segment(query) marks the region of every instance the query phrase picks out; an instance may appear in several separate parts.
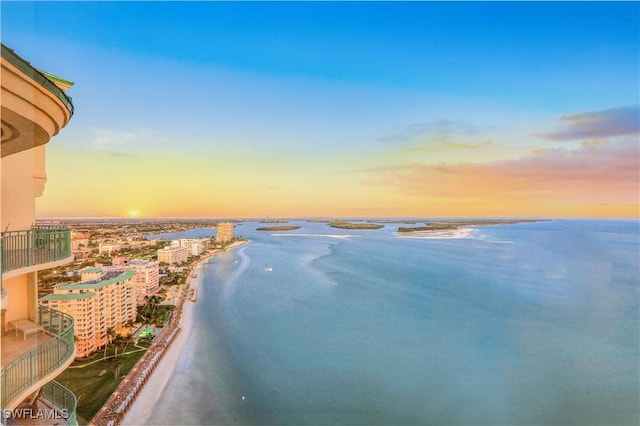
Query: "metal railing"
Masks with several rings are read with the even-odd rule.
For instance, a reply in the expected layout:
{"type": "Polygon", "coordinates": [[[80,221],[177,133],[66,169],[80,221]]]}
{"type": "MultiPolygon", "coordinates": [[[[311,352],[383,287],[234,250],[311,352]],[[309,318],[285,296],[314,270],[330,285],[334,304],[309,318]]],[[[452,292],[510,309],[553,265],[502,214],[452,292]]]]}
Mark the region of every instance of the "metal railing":
{"type": "Polygon", "coordinates": [[[73,426],[78,425],[77,421],[76,410],[77,400],[74,394],[68,389],[55,381],[51,381],[43,386],[43,397],[57,407],[62,410],[62,415],[66,421],[64,425],[73,426]]]}
{"type": "Polygon", "coordinates": [[[27,75],[29,76],[56,96],[62,102],[73,116],[74,108],[71,98],[67,95],[41,72],[37,70],[28,62],[20,57],[11,49],[3,44],[1,46],[1,56],[27,75]]]}
{"type": "Polygon", "coordinates": [[[52,333],[54,337],[35,347],[17,358],[4,367],[1,372],[0,382],[2,389],[1,403],[3,408],[18,395],[58,368],[74,354],[74,322],[73,317],[58,311],[42,306],[38,306],[38,324],[42,325],[47,332],[52,333]]]}
{"type": "Polygon", "coordinates": [[[48,227],[38,226],[28,230],[11,231],[1,232],[1,272],[5,272],[25,267],[63,259],[71,256],[71,232],[70,228],[60,227],[48,227]]]}

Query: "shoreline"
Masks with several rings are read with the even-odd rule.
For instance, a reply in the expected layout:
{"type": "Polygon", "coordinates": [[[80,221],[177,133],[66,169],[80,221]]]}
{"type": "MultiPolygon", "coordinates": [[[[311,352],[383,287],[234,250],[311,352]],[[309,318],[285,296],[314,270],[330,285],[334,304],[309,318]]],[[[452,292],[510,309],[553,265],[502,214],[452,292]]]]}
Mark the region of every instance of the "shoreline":
{"type": "Polygon", "coordinates": [[[457,239],[470,238],[474,230],[474,227],[461,227],[456,229],[446,230],[423,231],[403,232],[396,232],[391,235],[401,238],[412,239],[457,239]]]}
{"type": "Polygon", "coordinates": [[[174,311],[178,316],[176,323],[167,333],[169,338],[163,342],[161,337],[159,344],[162,349],[161,353],[152,359],[151,369],[144,377],[136,379],[135,375],[138,369],[138,365],[144,360],[144,356],[123,380],[114,393],[91,421],[90,424],[129,425],[135,425],[146,424],[163,392],[175,368],[190,333],[195,303],[186,297],[189,289],[200,292],[201,278],[198,274],[194,280],[192,276],[198,266],[207,261],[220,252],[231,250],[247,244],[249,240],[235,242],[223,249],[215,249],[191,265],[186,282],[180,288],[180,300],[174,311]],[[128,396],[125,404],[117,404],[118,393],[122,393],[121,387],[126,387],[129,382],[134,382],[138,387],[128,396]],[[107,422],[99,421],[98,416],[115,404],[120,411],[117,415],[106,418],[107,422]]]}

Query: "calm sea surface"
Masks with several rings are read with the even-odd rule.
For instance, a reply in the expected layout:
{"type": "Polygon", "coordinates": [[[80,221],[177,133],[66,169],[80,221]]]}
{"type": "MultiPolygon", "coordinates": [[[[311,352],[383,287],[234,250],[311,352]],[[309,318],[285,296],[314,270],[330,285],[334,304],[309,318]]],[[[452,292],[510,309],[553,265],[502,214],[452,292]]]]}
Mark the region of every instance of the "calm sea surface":
{"type": "MultiPolygon", "coordinates": [[[[217,255],[197,270],[202,282],[187,343],[149,424],[514,424],[603,425],[639,423],[639,315],[640,239],[638,221],[558,221],[474,228],[465,239],[406,238],[395,235],[398,225],[389,225],[379,230],[338,230],[321,223],[294,222],[302,228],[284,233],[256,232],[257,223],[240,223],[235,232],[252,240],[245,247],[217,255]]],[[[211,230],[195,230],[185,235],[211,235],[211,230]]]]}

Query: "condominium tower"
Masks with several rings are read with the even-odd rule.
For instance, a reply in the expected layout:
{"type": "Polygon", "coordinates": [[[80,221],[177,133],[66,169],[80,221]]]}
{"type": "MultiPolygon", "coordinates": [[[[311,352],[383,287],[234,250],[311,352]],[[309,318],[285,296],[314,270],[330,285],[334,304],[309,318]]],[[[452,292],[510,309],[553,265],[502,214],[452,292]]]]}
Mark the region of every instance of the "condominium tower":
{"type": "Polygon", "coordinates": [[[188,252],[186,247],[181,247],[169,246],[171,247],[166,247],[157,251],[158,261],[166,263],[170,265],[179,264],[186,261],[188,257],[188,252]]]}
{"type": "Polygon", "coordinates": [[[127,268],[131,269],[136,273],[134,278],[136,285],[136,289],[137,295],[142,297],[152,295],[156,293],[160,290],[159,277],[159,261],[147,261],[135,259],[128,262],[127,268]]]}
{"type": "Polygon", "coordinates": [[[14,418],[17,408],[24,407],[48,411],[50,419],[39,419],[40,424],[77,424],[75,411],[76,399],[72,392],[53,380],[74,360],[74,318],[57,310],[38,306],[37,272],[72,262],[70,228],[35,226],[35,198],[42,195],[47,177],[45,167],[45,146],[71,119],[74,109],[72,102],[65,92],[73,83],[38,70],[8,47],[1,45],[1,156],[1,290],[1,370],[0,378],[2,423],[14,423],[29,419],[14,418]]]}
{"type": "Polygon", "coordinates": [[[128,322],[134,322],[136,318],[136,284],[134,279],[135,271],[115,271],[104,273],[100,270],[99,278],[94,276],[95,271],[91,269],[83,272],[82,276],[91,278],[90,281],[68,284],[60,284],[54,287],[54,292],[39,299],[42,305],[65,313],[72,316],[75,320],[75,329],[77,358],[85,357],[108,344],[110,337],[110,330],[117,334],[125,334],[128,322]]]}
{"type": "Polygon", "coordinates": [[[229,242],[234,238],[233,231],[234,227],[232,223],[222,222],[217,224],[217,234],[215,240],[216,242],[223,243],[229,242]]]}

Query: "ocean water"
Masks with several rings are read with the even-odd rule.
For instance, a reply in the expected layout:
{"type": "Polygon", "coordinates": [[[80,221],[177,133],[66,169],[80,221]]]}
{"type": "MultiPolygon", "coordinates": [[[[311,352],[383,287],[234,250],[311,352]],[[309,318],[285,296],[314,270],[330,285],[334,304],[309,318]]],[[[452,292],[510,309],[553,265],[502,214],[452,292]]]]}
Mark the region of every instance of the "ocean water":
{"type": "Polygon", "coordinates": [[[302,228],[284,233],[259,232],[257,223],[241,223],[235,232],[251,239],[249,244],[235,251],[219,254],[198,269],[201,285],[187,344],[151,418],[149,424],[408,424],[433,425],[478,424],[637,425],[640,421],[639,321],[640,238],[638,221],[608,221],[557,220],[544,222],[471,228],[465,238],[409,238],[396,235],[397,224],[377,230],[339,230],[322,223],[296,222],[302,228]]]}

